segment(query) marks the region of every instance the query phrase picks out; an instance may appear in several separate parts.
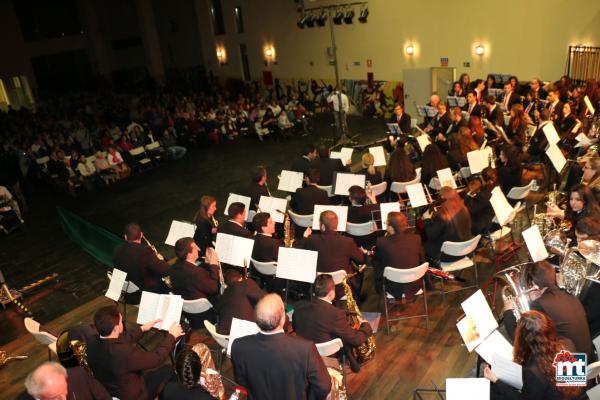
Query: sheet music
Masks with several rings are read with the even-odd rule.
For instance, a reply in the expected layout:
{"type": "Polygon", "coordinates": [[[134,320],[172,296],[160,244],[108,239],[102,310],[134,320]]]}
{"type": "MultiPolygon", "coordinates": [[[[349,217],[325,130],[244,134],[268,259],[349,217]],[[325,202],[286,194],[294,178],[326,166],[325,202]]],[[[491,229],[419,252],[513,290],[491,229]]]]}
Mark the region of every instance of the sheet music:
{"type": "Polygon", "coordinates": [[[278,190],[289,192],[295,192],[298,188],[302,187],[303,179],[303,174],[302,172],[283,170],[282,169],[278,187],[278,190]]]}
{"type": "Polygon", "coordinates": [[[392,133],[396,135],[398,135],[402,133],[400,129],[399,124],[395,123],[386,123],[387,126],[390,133],[392,133]]]}
{"type": "Polygon", "coordinates": [[[330,159],[337,159],[342,160],[341,152],[331,151],[330,152],[330,159]]]}
{"type": "Polygon", "coordinates": [[[461,305],[466,315],[472,317],[480,336],[484,339],[490,335],[494,330],[498,328],[498,324],[482,291],[480,289],[472,295],[466,300],[461,303],[461,305]]]}
{"type": "Polygon", "coordinates": [[[522,235],[526,243],[529,252],[533,261],[536,262],[546,259],[549,255],[546,249],[540,232],[538,226],[534,224],[526,230],[522,231],[522,235]]]}
{"type": "Polygon", "coordinates": [[[425,110],[428,117],[435,117],[435,116],[437,113],[438,112],[436,108],[431,106],[425,106],[425,110]]]}
{"type": "Polygon", "coordinates": [[[472,352],[477,346],[483,342],[483,339],[479,333],[475,324],[474,318],[471,316],[464,316],[456,325],[459,332],[469,352],[472,352]]]}
{"type": "Polygon", "coordinates": [[[457,188],[457,186],[450,168],[446,168],[437,171],[437,175],[440,182],[441,187],[447,186],[451,187],[455,189],[457,188]]]}
{"type": "Polygon", "coordinates": [[[400,206],[399,202],[392,202],[388,203],[381,203],[380,206],[381,217],[382,225],[382,229],[385,230],[387,229],[387,218],[389,213],[392,212],[400,212],[400,206]]]}
{"type": "Polygon", "coordinates": [[[287,208],[287,200],[284,198],[280,198],[264,196],[261,196],[259,202],[259,207],[262,212],[268,212],[274,222],[283,223],[285,215],[277,211],[278,210],[285,212],[287,208]]]}
{"type": "Polygon", "coordinates": [[[480,173],[483,169],[487,167],[490,161],[486,157],[487,153],[483,152],[479,150],[475,150],[467,153],[467,157],[471,174],[476,174],[480,173]]]}
{"type": "Polygon", "coordinates": [[[523,385],[522,374],[522,366],[516,363],[497,354],[493,354],[491,365],[493,371],[499,379],[513,387],[521,391],[523,385]]]}
{"type": "Polygon", "coordinates": [[[487,363],[492,364],[492,359],[495,354],[508,360],[512,360],[513,345],[497,330],[495,330],[476,347],[475,350],[487,363]]]}
{"type": "Polygon", "coordinates": [[[276,276],[278,278],[311,283],[313,283],[316,277],[316,272],[318,256],[318,252],[309,250],[284,247],[280,247],[279,250],[277,263],[276,276]]]}
{"type": "Polygon", "coordinates": [[[549,122],[544,125],[542,129],[547,139],[549,144],[552,145],[558,143],[560,140],[560,138],[553,123],[549,122]]]}
{"type": "Polygon", "coordinates": [[[334,172],[333,181],[333,186],[334,194],[338,195],[347,196],[349,195],[348,189],[352,186],[356,185],[364,189],[366,179],[365,175],[360,174],[342,173],[338,172],[334,172]]]}
{"type": "Polygon", "coordinates": [[[378,147],[373,147],[369,148],[369,152],[374,156],[374,162],[373,166],[376,167],[380,166],[384,166],[387,164],[384,149],[382,146],[376,146],[378,147]]]}
{"type": "Polygon", "coordinates": [[[161,311],[161,317],[162,321],[160,325],[160,329],[168,331],[172,325],[180,322],[183,304],[183,298],[178,295],[163,295],[166,303],[166,307],[161,311]]]}
{"type": "Polygon", "coordinates": [[[105,296],[114,301],[119,301],[123,290],[124,290],[127,273],[116,268],[114,268],[112,272],[111,279],[105,296]]]}
{"type": "Polygon", "coordinates": [[[160,294],[153,293],[151,292],[143,291],[141,297],[139,305],[138,313],[136,322],[141,325],[145,324],[156,319],[157,319],[157,309],[159,305],[160,298],[160,294]]]}
{"type": "Polygon", "coordinates": [[[591,141],[587,136],[585,133],[579,133],[576,137],[577,142],[578,142],[575,147],[586,147],[590,146],[592,142],[591,141]]]}
{"type": "Polygon", "coordinates": [[[550,159],[557,172],[560,173],[564,167],[566,165],[567,161],[560,148],[555,144],[549,146],[546,152],[547,155],[550,159]]]}
{"type": "Polygon", "coordinates": [[[429,136],[426,134],[422,134],[416,138],[420,148],[422,152],[424,152],[426,147],[431,143],[430,140],[429,136]]]}
{"type": "Polygon", "coordinates": [[[341,232],[346,231],[346,227],[348,210],[347,206],[316,205],[315,205],[314,208],[313,226],[312,227],[313,230],[320,230],[320,222],[319,224],[320,215],[323,211],[330,210],[337,214],[338,220],[338,225],[336,231],[341,232]]]}
{"type": "Polygon", "coordinates": [[[416,207],[420,207],[429,204],[422,184],[420,183],[417,183],[406,186],[406,191],[410,201],[411,207],[415,208],[416,207]]]}
{"type": "Polygon", "coordinates": [[[227,351],[227,355],[231,356],[231,350],[234,339],[235,340],[242,337],[256,334],[260,332],[260,329],[256,323],[249,321],[241,319],[236,318],[232,318],[228,344],[227,351]]]}
{"type": "Polygon", "coordinates": [[[227,211],[230,205],[235,202],[239,202],[244,204],[245,205],[246,213],[248,213],[250,209],[250,205],[251,199],[250,197],[240,195],[232,193],[230,193],[224,211],[224,215],[227,215],[227,211]]]}
{"type": "Polygon", "coordinates": [[[446,400],[490,400],[490,381],[485,378],[446,378],[446,400]]]}
{"type": "Polygon", "coordinates": [[[215,249],[218,255],[219,261],[225,263],[240,267],[244,267],[244,260],[249,265],[255,240],[222,233],[217,233],[215,249]]]}
{"type": "Polygon", "coordinates": [[[160,294],[144,291],[143,290],[140,302],[137,320],[136,322],[141,325],[154,320],[160,319],[162,321],[154,325],[154,328],[168,331],[173,324],[180,322],[183,303],[183,300],[180,295],[160,294]]]}
{"type": "Polygon", "coordinates": [[[165,240],[165,244],[172,246],[175,246],[175,243],[180,239],[186,237],[194,237],[196,226],[191,223],[181,221],[173,220],[170,227],[167,238],[165,240]]]}
{"type": "Polygon", "coordinates": [[[424,106],[417,105],[416,108],[417,108],[417,112],[419,116],[424,117],[427,115],[426,107],[424,106]]]}
{"type": "Polygon", "coordinates": [[[586,95],[584,98],[584,102],[589,111],[590,111],[591,115],[594,115],[595,113],[595,109],[590,100],[588,96],[586,95]]]}
{"type": "Polygon", "coordinates": [[[588,396],[589,400],[600,400],[600,385],[596,385],[591,389],[586,392],[587,396],[588,396]]]}
{"type": "Polygon", "coordinates": [[[455,96],[448,96],[447,99],[448,106],[453,108],[457,106],[457,97],[455,96]]]}
{"type": "Polygon", "coordinates": [[[509,219],[514,210],[510,204],[499,186],[496,186],[492,191],[492,195],[490,198],[490,202],[500,225],[504,226],[509,219]]]}

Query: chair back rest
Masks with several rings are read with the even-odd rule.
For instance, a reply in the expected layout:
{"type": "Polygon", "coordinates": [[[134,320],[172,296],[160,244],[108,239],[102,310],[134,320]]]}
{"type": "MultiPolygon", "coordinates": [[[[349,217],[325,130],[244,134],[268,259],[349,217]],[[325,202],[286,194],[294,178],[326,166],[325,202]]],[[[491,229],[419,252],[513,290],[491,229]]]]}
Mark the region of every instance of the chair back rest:
{"type": "Polygon", "coordinates": [[[32,334],[37,333],[40,331],[40,323],[31,318],[27,317],[25,318],[24,319],[24,325],[27,331],[32,334]]]}
{"type": "Polygon", "coordinates": [[[207,311],[213,307],[209,300],[205,298],[202,298],[194,300],[184,300],[182,308],[184,312],[192,314],[199,314],[207,311]]]}
{"type": "Polygon", "coordinates": [[[305,215],[297,214],[290,210],[288,210],[290,216],[294,223],[299,226],[304,228],[308,227],[312,227],[313,219],[313,214],[307,215],[305,215]]]}
{"type": "Polygon", "coordinates": [[[511,199],[514,200],[519,200],[524,199],[528,195],[532,188],[535,183],[532,180],[528,185],[520,187],[513,187],[509,192],[506,197],[511,199]]]}
{"type": "Polygon", "coordinates": [[[597,354],[600,354],[600,334],[593,339],[593,343],[596,350],[597,354]]]}
{"type": "Polygon", "coordinates": [[[588,365],[587,366],[587,371],[586,375],[588,381],[594,379],[600,375],[600,361],[597,361],[593,363],[588,365]]]}
{"type": "Polygon", "coordinates": [[[257,213],[257,211],[253,210],[249,210],[247,214],[247,216],[246,221],[251,223],[254,217],[257,213]]]}
{"type": "Polygon", "coordinates": [[[471,172],[470,167],[461,167],[459,171],[460,176],[464,179],[468,178],[472,175],[471,172]]]}
{"type": "Polygon", "coordinates": [[[440,191],[439,190],[441,189],[441,185],[440,181],[438,177],[432,177],[429,183],[429,187],[432,189],[440,191]]]}
{"type": "Polygon", "coordinates": [[[332,185],[326,186],[321,186],[317,185],[317,189],[318,188],[327,192],[329,198],[333,196],[332,189],[332,185]]]}
{"type": "Polygon", "coordinates": [[[347,273],[345,270],[341,269],[333,272],[320,273],[322,272],[317,272],[317,275],[321,275],[326,274],[331,275],[333,279],[335,285],[341,284],[344,278],[346,277],[347,273]]]}
{"type": "Polygon", "coordinates": [[[335,354],[343,348],[343,344],[341,338],[336,338],[330,341],[316,344],[316,348],[321,356],[329,356],[335,354]]]}
{"type": "Polygon", "coordinates": [[[374,196],[378,196],[382,194],[386,191],[387,187],[387,182],[385,181],[373,186],[372,184],[371,189],[371,190],[374,196]]]}
{"type": "Polygon", "coordinates": [[[390,191],[391,191],[398,194],[399,193],[406,193],[406,186],[417,183],[419,183],[421,178],[420,174],[418,174],[413,180],[406,182],[392,182],[390,187],[390,191]]]}
{"type": "Polygon", "coordinates": [[[426,262],[414,268],[406,269],[402,269],[390,267],[385,267],[383,277],[393,282],[402,283],[408,283],[416,281],[422,278],[428,270],[429,264],[430,263],[426,262]]]}
{"type": "Polygon", "coordinates": [[[31,318],[25,318],[24,323],[25,327],[29,333],[33,335],[37,342],[43,345],[49,345],[56,342],[57,338],[49,333],[48,332],[40,331],[40,324],[36,321],[31,318]]]}
{"type": "Polygon", "coordinates": [[[471,254],[476,248],[481,238],[480,234],[471,239],[463,242],[459,242],[445,241],[442,245],[441,252],[447,255],[454,256],[465,256],[471,254]]]}
{"type": "Polygon", "coordinates": [[[157,141],[155,141],[145,146],[145,149],[148,150],[153,150],[158,148],[161,147],[159,142],[157,141]]]}
{"type": "Polygon", "coordinates": [[[376,226],[374,221],[370,221],[363,223],[353,223],[347,222],[346,227],[346,231],[349,235],[356,236],[365,236],[369,235],[377,230],[376,226]]]}
{"type": "Polygon", "coordinates": [[[130,294],[133,293],[140,291],[140,289],[136,284],[131,281],[125,281],[123,287],[123,291],[130,294]]]}
{"type": "Polygon", "coordinates": [[[134,156],[138,156],[144,153],[144,148],[143,146],[139,146],[134,148],[129,151],[130,155],[134,156]]]}
{"type": "Polygon", "coordinates": [[[226,349],[228,347],[229,337],[228,335],[222,335],[216,332],[216,328],[214,324],[207,320],[204,320],[204,325],[207,330],[211,336],[217,343],[219,346],[226,349]]]}
{"type": "Polygon", "coordinates": [[[254,266],[256,270],[260,273],[264,275],[272,276],[276,274],[277,267],[277,263],[276,261],[266,262],[260,262],[255,260],[251,258],[251,262],[254,266]]]}

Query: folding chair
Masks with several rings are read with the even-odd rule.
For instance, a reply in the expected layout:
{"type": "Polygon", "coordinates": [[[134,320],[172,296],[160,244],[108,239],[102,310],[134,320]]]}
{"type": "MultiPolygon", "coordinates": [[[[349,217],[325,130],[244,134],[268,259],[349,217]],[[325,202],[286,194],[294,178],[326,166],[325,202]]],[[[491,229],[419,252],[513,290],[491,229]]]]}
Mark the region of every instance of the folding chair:
{"type": "Polygon", "coordinates": [[[451,256],[464,257],[456,261],[444,262],[440,260],[440,266],[443,272],[451,272],[460,271],[473,266],[474,267],[475,281],[473,285],[450,291],[445,291],[443,278],[441,278],[442,290],[442,301],[445,302],[445,293],[451,293],[479,287],[477,265],[473,260],[472,256],[481,238],[481,235],[477,235],[471,239],[463,242],[458,242],[446,241],[442,244],[441,253],[451,256]]]}
{"type": "Polygon", "coordinates": [[[40,323],[31,318],[28,317],[24,319],[24,324],[27,331],[34,336],[35,340],[39,343],[48,347],[48,360],[51,361],[51,357],[52,353],[56,354],[56,345],[57,337],[49,333],[40,330],[40,323]]]}
{"type": "Polygon", "coordinates": [[[340,338],[336,338],[330,341],[316,344],[316,347],[319,353],[323,357],[328,357],[334,355],[340,351],[342,355],[342,359],[340,367],[342,371],[344,388],[346,386],[346,382],[345,359],[345,354],[343,350],[343,343],[340,338]]]}
{"type": "Polygon", "coordinates": [[[216,328],[214,324],[207,320],[204,320],[204,325],[207,330],[213,339],[217,344],[219,346],[218,351],[217,364],[219,365],[217,366],[219,373],[222,366],[223,354],[227,351],[229,340],[229,335],[223,335],[216,332],[216,328]]]}

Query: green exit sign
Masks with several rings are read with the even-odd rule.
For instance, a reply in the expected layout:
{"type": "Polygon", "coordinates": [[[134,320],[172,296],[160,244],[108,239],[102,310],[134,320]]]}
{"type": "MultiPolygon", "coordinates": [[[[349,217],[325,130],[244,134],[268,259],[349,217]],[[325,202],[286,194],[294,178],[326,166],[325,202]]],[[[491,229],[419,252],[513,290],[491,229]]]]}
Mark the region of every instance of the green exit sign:
{"type": "Polygon", "coordinates": [[[466,67],[467,68],[471,66],[471,63],[467,61],[463,62],[463,67],[466,67]]]}

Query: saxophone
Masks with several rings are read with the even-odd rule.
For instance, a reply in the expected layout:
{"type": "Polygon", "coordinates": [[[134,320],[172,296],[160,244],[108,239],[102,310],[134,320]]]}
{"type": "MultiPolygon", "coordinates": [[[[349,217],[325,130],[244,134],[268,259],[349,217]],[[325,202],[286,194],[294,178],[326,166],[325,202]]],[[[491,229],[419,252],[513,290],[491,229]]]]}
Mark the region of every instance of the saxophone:
{"type": "Polygon", "coordinates": [[[277,211],[285,215],[284,220],[284,237],[283,239],[285,247],[293,247],[295,240],[295,235],[294,226],[291,220],[289,213],[278,210],[277,211]]]}
{"type": "MultiPolygon", "coordinates": [[[[346,297],[346,307],[349,313],[349,321],[353,327],[359,324],[359,317],[363,317],[355,300],[354,300],[351,288],[347,281],[361,271],[348,275],[343,279],[342,284],[344,289],[344,293],[346,297]]],[[[362,364],[374,358],[376,347],[374,336],[371,335],[367,340],[367,341],[356,347],[352,348],[352,353],[358,362],[362,364]]]]}

